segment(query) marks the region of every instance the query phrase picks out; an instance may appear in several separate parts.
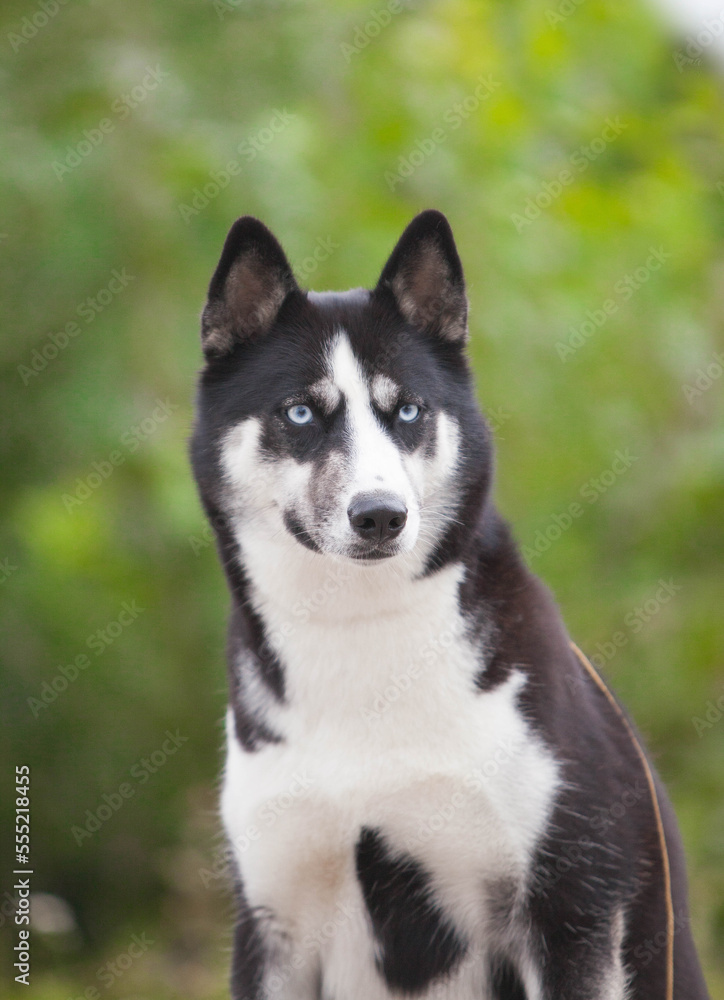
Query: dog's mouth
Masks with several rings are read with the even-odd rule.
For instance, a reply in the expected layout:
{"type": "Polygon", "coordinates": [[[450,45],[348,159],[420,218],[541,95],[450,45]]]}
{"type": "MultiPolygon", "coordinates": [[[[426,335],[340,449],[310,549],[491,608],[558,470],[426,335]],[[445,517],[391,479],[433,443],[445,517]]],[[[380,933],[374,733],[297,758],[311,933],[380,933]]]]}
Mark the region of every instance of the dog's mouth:
{"type": "Polygon", "coordinates": [[[378,546],[374,548],[361,550],[354,550],[347,553],[347,557],[359,562],[370,562],[383,560],[391,558],[400,553],[401,549],[398,543],[390,546],[378,546]]]}

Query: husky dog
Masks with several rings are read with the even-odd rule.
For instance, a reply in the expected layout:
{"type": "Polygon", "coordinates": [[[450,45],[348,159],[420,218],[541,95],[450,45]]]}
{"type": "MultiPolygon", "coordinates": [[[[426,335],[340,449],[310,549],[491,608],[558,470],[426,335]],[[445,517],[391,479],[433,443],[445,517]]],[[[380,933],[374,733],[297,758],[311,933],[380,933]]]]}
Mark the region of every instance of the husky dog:
{"type": "Polygon", "coordinates": [[[192,447],[193,466],[230,587],[228,747],[222,798],[223,821],[231,846],[239,913],[234,942],[232,993],[236,1000],[380,1000],[404,997],[474,1000],[664,1000],[669,994],[672,931],[675,1000],[702,1000],[707,994],[689,929],[683,853],[672,810],[621,709],[575,654],[549,591],[527,569],[491,497],[492,437],[479,410],[466,354],[467,301],[461,264],[447,219],[434,210],[416,216],[400,238],[374,289],[318,293],[300,290],[280,244],[261,222],[246,216],[233,224],[211,283],[202,319],[203,367],[192,447]]]}

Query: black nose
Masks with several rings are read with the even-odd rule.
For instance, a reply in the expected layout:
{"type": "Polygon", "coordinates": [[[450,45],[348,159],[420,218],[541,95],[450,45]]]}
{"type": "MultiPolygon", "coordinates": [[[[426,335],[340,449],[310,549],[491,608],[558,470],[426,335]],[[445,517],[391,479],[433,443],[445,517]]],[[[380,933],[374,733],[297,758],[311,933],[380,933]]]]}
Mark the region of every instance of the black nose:
{"type": "Polygon", "coordinates": [[[407,508],[400,498],[389,494],[362,494],[354,498],[348,509],[350,523],[355,532],[363,539],[377,543],[383,542],[399,534],[404,527],[407,519],[407,508]]]}

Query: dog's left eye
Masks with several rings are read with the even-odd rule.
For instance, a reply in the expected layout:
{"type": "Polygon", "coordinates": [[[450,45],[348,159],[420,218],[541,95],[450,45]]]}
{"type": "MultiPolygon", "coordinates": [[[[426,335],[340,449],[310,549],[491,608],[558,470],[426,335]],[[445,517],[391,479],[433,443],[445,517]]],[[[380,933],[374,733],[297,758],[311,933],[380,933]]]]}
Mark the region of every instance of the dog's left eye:
{"type": "Polygon", "coordinates": [[[295,405],[288,407],[285,411],[285,415],[290,422],[296,425],[303,425],[311,423],[313,419],[313,413],[310,407],[305,405],[295,405]]]}
{"type": "Polygon", "coordinates": [[[404,404],[399,408],[398,413],[399,418],[404,422],[411,423],[418,419],[420,412],[420,407],[414,404],[404,404]]]}

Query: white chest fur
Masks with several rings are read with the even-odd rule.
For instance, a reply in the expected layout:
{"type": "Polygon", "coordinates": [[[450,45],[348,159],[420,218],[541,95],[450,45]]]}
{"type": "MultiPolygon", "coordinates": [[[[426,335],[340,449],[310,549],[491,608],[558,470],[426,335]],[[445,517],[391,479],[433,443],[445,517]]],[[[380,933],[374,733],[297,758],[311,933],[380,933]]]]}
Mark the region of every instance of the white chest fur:
{"type": "MultiPolygon", "coordinates": [[[[451,567],[430,578],[405,587],[415,588],[406,598],[394,590],[373,616],[355,617],[358,581],[344,581],[318,609],[290,617],[288,603],[258,597],[257,605],[285,666],[286,704],[260,699],[268,723],[284,740],[246,754],[235,739],[232,713],[228,719],[228,753],[222,801],[223,820],[238,862],[249,903],[274,915],[272,931],[278,934],[281,967],[293,969],[284,981],[295,996],[304,997],[314,976],[321,976],[331,995],[388,997],[374,966],[374,947],[355,870],[355,849],[362,827],[378,828],[395,851],[413,855],[431,875],[436,898],[468,939],[483,947],[491,931],[486,889],[501,880],[521,882],[548,818],[557,784],[557,765],[527,726],[516,703],[525,675],[514,671],[504,685],[483,694],[473,684],[485,652],[470,645],[457,602],[460,567],[451,567]]],[[[445,997],[484,996],[479,970],[463,968],[445,997]]]]}

